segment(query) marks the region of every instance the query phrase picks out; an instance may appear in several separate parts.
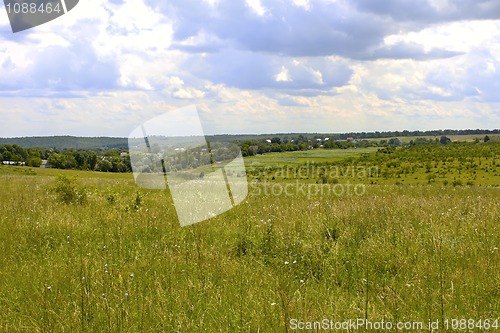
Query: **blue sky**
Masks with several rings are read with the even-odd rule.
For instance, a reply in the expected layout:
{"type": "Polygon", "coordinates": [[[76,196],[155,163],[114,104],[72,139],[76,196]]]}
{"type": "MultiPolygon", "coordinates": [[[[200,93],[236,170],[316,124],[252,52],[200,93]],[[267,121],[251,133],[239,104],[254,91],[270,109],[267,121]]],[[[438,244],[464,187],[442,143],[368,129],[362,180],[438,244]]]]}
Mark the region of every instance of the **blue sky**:
{"type": "Polygon", "coordinates": [[[417,129],[472,128],[498,128],[500,122],[500,2],[496,0],[245,0],[82,0],[75,8],[60,18],[29,30],[12,34],[5,9],[0,6],[0,137],[43,135],[126,136],[141,123],[159,115],[194,103],[211,124],[210,133],[333,132],[417,129]]]}

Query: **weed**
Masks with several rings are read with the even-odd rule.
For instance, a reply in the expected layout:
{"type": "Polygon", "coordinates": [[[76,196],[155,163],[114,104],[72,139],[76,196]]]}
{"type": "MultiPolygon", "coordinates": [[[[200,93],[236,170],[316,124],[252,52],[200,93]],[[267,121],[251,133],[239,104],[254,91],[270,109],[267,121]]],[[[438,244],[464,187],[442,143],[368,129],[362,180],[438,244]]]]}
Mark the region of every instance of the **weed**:
{"type": "Polygon", "coordinates": [[[58,201],[67,204],[83,204],[87,203],[87,192],[85,188],[76,184],[76,180],[73,178],[69,178],[65,176],[58,176],[53,187],[53,190],[57,196],[58,201]]]}

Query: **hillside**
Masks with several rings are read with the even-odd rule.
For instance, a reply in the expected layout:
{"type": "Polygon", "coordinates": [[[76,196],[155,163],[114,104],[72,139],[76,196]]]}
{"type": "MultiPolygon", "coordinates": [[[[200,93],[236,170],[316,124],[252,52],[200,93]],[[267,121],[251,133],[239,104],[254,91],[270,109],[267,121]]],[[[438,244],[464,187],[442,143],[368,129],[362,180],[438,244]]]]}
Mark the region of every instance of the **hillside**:
{"type": "Polygon", "coordinates": [[[16,144],[22,147],[27,148],[37,147],[42,148],[69,149],[69,148],[80,149],[103,149],[103,150],[115,148],[127,149],[127,138],[99,137],[86,137],[64,136],[49,136],[47,137],[29,137],[7,138],[0,138],[0,146],[4,144],[16,144]]]}
{"type": "MultiPolygon", "coordinates": [[[[234,141],[240,142],[253,140],[262,141],[273,138],[278,138],[285,141],[295,138],[300,138],[303,140],[314,140],[327,137],[331,140],[344,140],[351,138],[359,140],[364,139],[379,139],[400,137],[405,138],[428,137],[438,137],[442,135],[449,136],[461,136],[465,137],[469,140],[474,137],[481,138],[485,135],[500,135],[500,129],[487,130],[479,129],[456,130],[447,129],[443,130],[418,131],[409,131],[363,132],[341,133],[289,133],[267,134],[247,134],[215,135],[207,136],[212,141],[217,141],[221,142],[234,141]]],[[[87,137],[65,136],[38,136],[34,137],[0,138],[0,146],[4,144],[16,144],[22,147],[27,148],[37,147],[41,148],[70,149],[100,149],[104,150],[116,148],[124,149],[128,149],[128,139],[124,137],[87,137]]]]}

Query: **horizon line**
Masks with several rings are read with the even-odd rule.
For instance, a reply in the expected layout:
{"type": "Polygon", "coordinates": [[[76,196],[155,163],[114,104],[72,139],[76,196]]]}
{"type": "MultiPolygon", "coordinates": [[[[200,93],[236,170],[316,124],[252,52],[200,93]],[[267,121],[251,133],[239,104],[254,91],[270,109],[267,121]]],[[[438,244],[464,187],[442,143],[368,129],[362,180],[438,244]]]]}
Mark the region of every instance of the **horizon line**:
{"type": "MultiPolygon", "coordinates": [[[[377,130],[373,131],[361,131],[339,132],[286,132],[264,133],[231,133],[206,134],[203,136],[253,136],[276,135],[290,135],[313,134],[329,135],[348,134],[375,133],[404,132],[427,132],[460,131],[500,131],[500,128],[489,129],[481,128],[472,129],[474,128],[458,129],[447,128],[443,129],[436,129],[424,130],[420,129],[412,130],[405,129],[401,130],[385,130],[381,131],[377,130]]],[[[95,136],[86,136],[67,134],[55,134],[53,135],[42,135],[18,136],[0,137],[0,139],[11,139],[34,138],[66,137],[75,138],[98,138],[121,139],[126,139],[131,138],[126,136],[105,136],[101,135],[95,136]]],[[[173,137],[188,137],[199,136],[197,135],[185,135],[181,136],[170,136],[173,137]]],[[[155,135],[159,136],[170,137],[163,135],[155,135]]]]}

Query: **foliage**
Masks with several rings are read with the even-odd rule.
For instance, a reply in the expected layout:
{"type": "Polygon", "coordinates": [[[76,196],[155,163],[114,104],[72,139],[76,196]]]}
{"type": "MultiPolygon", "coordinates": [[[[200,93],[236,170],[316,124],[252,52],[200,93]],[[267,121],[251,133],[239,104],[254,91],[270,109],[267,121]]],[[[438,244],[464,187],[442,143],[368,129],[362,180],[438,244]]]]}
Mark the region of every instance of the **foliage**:
{"type": "Polygon", "coordinates": [[[72,149],[95,150],[95,149],[104,150],[116,148],[123,149],[127,148],[127,138],[95,137],[56,136],[44,136],[42,137],[31,137],[9,138],[0,138],[0,145],[7,144],[15,144],[27,148],[40,148],[61,150],[68,149],[72,149]]]}
{"type": "Polygon", "coordinates": [[[42,159],[47,159],[48,166],[53,168],[62,169],[95,170],[106,172],[131,172],[130,158],[128,154],[121,156],[122,150],[112,149],[100,152],[89,150],[81,150],[69,149],[59,150],[39,148],[23,148],[17,145],[3,144],[0,148],[0,161],[6,161],[17,162],[20,164],[25,163],[25,165],[33,167],[40,167],[42,163],[42,159]]]}
{"type": "Polygon", "coordinates": [[[53,192],[57,195],[58,201],[67,204],[77,204],[84,205],[87,201],[87,192],[85,188],[81,186],[77,185],[75,179],[69,178],[65,176],[58,176],[53,187],[53,192]]]}
{"type": "Polygon", "coordinates": [[[390,146],[378,149],[374,148],[359,149],[331,150],[318,149],[301,152],[292,152],[269,154],[247,158],[247,172],[249,179],[264,182],[277,182],[289,179],[296,179],[302,182],[326,182],[331,183],[332,181],[371,184],[403,184],[414,185],[438,182],[442,184],[458,186],[480,186],[491,185],[500,186],[500,163],[497,158],[500,154],[500,141],[491,141],[487,143],[459,142],[443,145],[437,142],[399,147],[390,146]],[[299,170],[303,173],[315,177],[300,177],[299,170]],[[326,170],[327,177],[322,177],[319,170],[326,170]]]}

